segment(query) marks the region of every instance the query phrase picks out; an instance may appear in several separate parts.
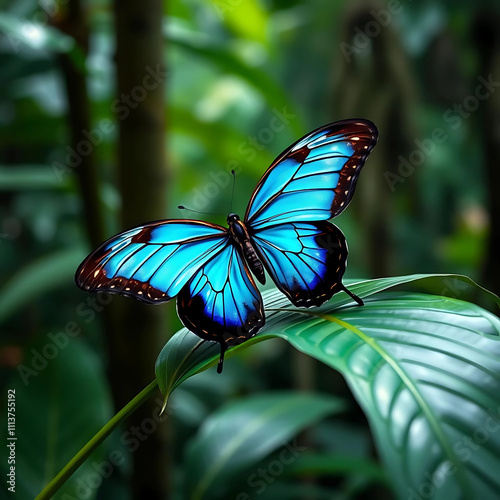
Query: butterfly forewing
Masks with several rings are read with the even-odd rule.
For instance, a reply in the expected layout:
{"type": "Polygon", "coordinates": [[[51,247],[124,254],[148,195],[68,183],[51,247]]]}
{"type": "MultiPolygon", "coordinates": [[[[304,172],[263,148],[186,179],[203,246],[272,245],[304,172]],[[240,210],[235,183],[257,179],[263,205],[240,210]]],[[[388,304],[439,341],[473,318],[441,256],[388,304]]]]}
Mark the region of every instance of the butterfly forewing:
{"type": "Polygon", "coordinates": [[[326,220],[335,216],[342,212],[351,200],[359,173],[367,157],[377,142],[377,128],[368,120],[347,120],[325,126],[311,133],[290,147],[279,156],[268,169],[258,184],[248,206],[245,218],[246,224],[255,230],[277,224],[292,222],[326,220]]]}
{"type": "Polygon", "coordinates": [[[87,291],[107,292],[128,295],[143,301],[151,303],[165,302],[176,296],[197,270],[220,251],[228,240],[227,230],[220,226],[199,221],[177,220],[165,220],[144,225],[117,235],[107,241],[87,258],[78,268],[75,278],[77,285],[87,291]]]}

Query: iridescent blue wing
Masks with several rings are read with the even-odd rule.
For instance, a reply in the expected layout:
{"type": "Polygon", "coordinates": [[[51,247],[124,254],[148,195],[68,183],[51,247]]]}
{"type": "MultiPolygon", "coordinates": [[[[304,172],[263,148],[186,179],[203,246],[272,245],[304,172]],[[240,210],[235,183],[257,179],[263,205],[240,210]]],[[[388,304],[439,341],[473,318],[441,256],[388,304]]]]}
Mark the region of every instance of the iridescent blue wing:
{"type": "Polygon", "coordinates": [[[265,320],[262,298],[249,271],[240,254],[240,249],[230,240],[219,253],[204,265],[200,269],[182,289],[178,295],[177,310],[179,317],[185,326],[203,339],[215,341],[221,343],[221,356],[218,368],[219,374],[222,369],[223,358],[226,347],[239,344],[255,335],[264,324],[265,320]]]}
{"type": "Polygon", "coordinates": [[[226,229],[220,226],[200,221],[188,220],[165,220],[147,224],[127,231],[117,235],[108,240],[85,259],[76,272],[75,280],[78,286],[87,291],[116,293],[130,296],[149,303],[158,303],[167,301],[174,297],[199,269],[226,245],[229,237],[226,229]]]}
{"type": "Polygon", "coordinates": [[[345,209],[352,197],[360,170],[377,141],[377,130],[374,124],[366,120],[343,120],[319,128],[298,141],[282,153],[267,170],[257,186],[249,203],[245,217],[246,226],[258,229],[277,224],[290,222],[326,220],[337,215],[345,209]]]}
{"type": "Polygon", "coordinates": [[[295,306],[302,307],[318,306],[331,298],[335,293],[344,290],[360,304],[361,300],[349,292],[342,284],[341,279],[345,270],[348,251],[343,233],[334,225],[326,221],[300,222],[281,224],[252,232],[252,239],[255,248],[268,272],[277,286],[289,299],[295,306]]]}

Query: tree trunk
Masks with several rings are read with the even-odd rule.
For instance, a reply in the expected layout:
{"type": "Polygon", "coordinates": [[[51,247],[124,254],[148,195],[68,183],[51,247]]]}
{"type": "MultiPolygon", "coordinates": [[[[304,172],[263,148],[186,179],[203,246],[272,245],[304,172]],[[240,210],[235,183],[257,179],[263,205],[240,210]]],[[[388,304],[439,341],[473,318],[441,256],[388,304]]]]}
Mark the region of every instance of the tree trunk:
{"type": "MultiPolygon", "coordinates": [[[[118,167],[122,203],[121,229],[165,217],[166,187],[164,96],[165,74],[163,62],[162,5],[161,0],[149,0],[141,2],[115,0],[116,58],[118,95],[111,107],[119,122],[118,167]]],[[[165,308],[150,307],[116,295],[113,301],[103,312],[104,327],[106,332],[109,364],[108,368],[115,408],[120,409],[126,404],[154,378],[154,364],[166,332],[165,308]]],[[[168,485],[167,425],[158,422],[159,405],[157,401],[148,401],[130,418],[128,432],[138,439],[128,447],[132,454],[133,466],[132,488],[134,498],[162,499],[167,497],[168,485]]],[[[88,140],[83,131],[90,131],[92,127],[85,73],[67,56],[60,57],[68,99],[71,145],[76,151],[81,141],[88,140]]],[[[91,150],[75,169],[81,189],[88,235],[94,249],[110,235],[105,234],[99,192],[98,172],[95,151],[91,150]]],[[[88,45],[89,25],[80,0],[70,0],[61,18],[57,20],[58,28],[72,36],[86,54],[88,45]]]]}
{"type": "MultiPolygon", "coordinates": [[[[392,176],[398,175],[395,151],[408,151],[414,134],[414,126],[411,119],[411,110],[415,102],[415,93],[407,61],[396,31],[390,25],[382,29],[379,35],[370,39],[371,48],[359,44],[356,29],[364,30],[373,20],[373,12],[379,12],[386,7],[385,2],[378,0],[348,3],[343,14],[340,59],[335,61],[335,81],[332,87],[334,119],[367,118],[372,120],[380,130],[379,142],[362,173],[350,211],[355,214],[362,230],[365,265],[371,277],[385,276],[400,271],[394,268],[392,221],[394,196],[401,187],[391,184],[392,176]]],[[[410,198],[416,212],[416,202],[410,191],[410,198]]],[[[403,189],[408,190],[411,183],[407,182],[403,189]]]]}
{"type": "MultiPolygon", "coordinates": [[[[113,105],[119,121],[118,166],[122,208],[121,224],[123,229],[165,217],[166,209],[165,115],[164,92],[166,75],[163,60],[164,47],[162,33],[163,10],[161,0],[147,0],[140,2],[133,0],[115,0],[114,6],[116,37],[116,63],[118,96],[113,105]]],[[[166,328],[165,308],[144,305],[138,302],[120,298],[120,310],[109,340],[110,358],[110,370],[117,406],[123,406],[154,378],[154,366],[166,328]]],[[[147,437],[132,454],[134,469],[132,483],[134,499],[158,499],[166,497],[167,489],[168,468],[165,424],[157,426],[156,431],[148,434],[146,424],[158,412],[158,403],[150,400],[131,419],[130,423],[142,429],[141,434],[147,437]]]]}
{"type": "MultiPolygon", "coordinates": [[[[483,104],[480,113],[481,122],[478,127],[485,132],[482,137],[485,156],[486,185],[488,189],[490,220],[490,228],[483,280],[485,285],[497,293],[499,284],[500,270],[500,226],[498,222],[500,218],[500,198],[498,194],[498,189],[500,185],[500,91],[496,90],[491,93],[483,104]]],[[[485,11],[478,13],[474,28],[475,41],[481,60],[480,74],[486,79],[490,78],[495,82],[500,82],[500,35],[498,31],[498,23],[500,19],[498,13],[485,11]]]]}
{"type": "MultiPolygon", "coordinates": [[[[71,146],[74,151],[80,151],[80,145],[89,143],[88,138],[84,135],[85,131],[89,132],[91,128],[90,108],[86,80],[86,76],[81,68],[76,67],[73,60],[66,54],[60,54],[59,59],[64,77],[68,106],[68,118],[71,146]]],[[[77,177],[82,198],[87,232],[93,249],[101,244],[105,237],[102,212],[98,192],[98,175],[96,157],[94,147],[91,147],[90,152],[84,155],[80,155],[80,162],[74,170],[77,177]]],[[[71,0],[68,4],[64,16],[57,20],[57,27],[74,38],[85,55],[87,53],[88,45],[89,28],[86,16],[81,4],[80,0],[71,0]]],[[[61,175],[66,173],[61,171],[61,175]]]]}

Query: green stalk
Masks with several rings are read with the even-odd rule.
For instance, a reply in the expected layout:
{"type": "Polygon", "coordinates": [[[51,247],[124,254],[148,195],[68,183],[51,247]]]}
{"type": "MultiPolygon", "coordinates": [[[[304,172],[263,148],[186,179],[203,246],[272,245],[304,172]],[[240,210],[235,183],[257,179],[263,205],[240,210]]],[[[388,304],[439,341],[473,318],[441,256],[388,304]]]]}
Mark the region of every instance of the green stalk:
{"type": "Polygon", "coordinates": [[[34,500],[43,500],[50,499],[56,492],[69,478],[89,456],[109,435],[122,421],[130,415],[148,399],[157,386],[157,380],[152,382],[136,396],[106,424],[100,429],[97,433],[65,466],[41,492],[34,500]]]}

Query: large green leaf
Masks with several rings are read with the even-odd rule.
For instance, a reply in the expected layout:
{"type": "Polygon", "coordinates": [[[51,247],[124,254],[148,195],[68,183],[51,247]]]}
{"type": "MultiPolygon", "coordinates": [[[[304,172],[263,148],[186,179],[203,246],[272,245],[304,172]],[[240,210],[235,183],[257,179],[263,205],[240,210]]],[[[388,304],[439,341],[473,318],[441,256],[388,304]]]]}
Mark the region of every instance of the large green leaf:
{"type": "Polygon", "coordinates": [[[220,409],[206,420],[188,448],[184,470],[189,471],[186,483],[188,498],[195,500],[212,497],[220,497],[222,491],[227,490],[228,480],[257,463],[270,453],[280,447],[285,450],[287,463],[296,459],[302,450],[287,443],[300,431],[328,415],[340,412],[346,407],[341,400],[325,395],[276,392],[258,395],[233,402],[220,409]]]}
{"type": "MultiPolygon", "coordinates": [[[[8,386],[15,391],[15,434],[17,438],[15,452],[16,490],[12,498],[33,498],[73,455],[75,450],[84,445],[91,436],[112,416],[112,406],[101,362],[93,352],[79,339],[60,336],[49,342],[39,342],[32,346],[8,386]]],[[[104,480],[99,470],[109,471],[105,447],[100,447],[91,457],[67,482],[54,499],[85,498],[90,500],[96,496],[99,483],[104,480]]],[[[6,478],[7,461],[3,460],[1,465],[2,477],[6,478]]],[[[6,424],[2,429],[2,443],[7,443],[6,424]]],[[[2,421],[7,422],[5,411],[2,411],[2,421]]],[[[7,405],[1,405],[5,410],[7,405]]]]}
{"type": "MultiPolygon", "coordinates": [[[[232,349],[229,354],[271,337],[283,338],[299,350],[320,360],[343,373],[368,418],[380,452],[389,469],[398,497],[427,497],[431,491],[434,498],[494,498],[500,486],[500,383],[500,319],[476,305],[453,298],[412,293],[386,294],[366,299],[376,293],[401,284],[417,281],[436,284],[445,292],[457,294],[461,289],[450,286],[457,280],[476,285],[468,278],[453,275],[445,276],[418,275],[365,281],[350,285],[351,290],[365,299],[365,307],[349,306],[353,301],[339,293],[327,305],[312,311],[295,309],[277,292],[266,293],[267,324],[260,334],[239,347],[232,349]]],[[[216,363],[218,346],[201,340],[186,330],[181,330],[166,344],[157,361],[156,373],[159,385],[166,396],[186,378],[216,363]]],[[[499,305],[500,299],[490,292],[486,292],[499,305]]]]}

